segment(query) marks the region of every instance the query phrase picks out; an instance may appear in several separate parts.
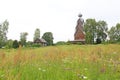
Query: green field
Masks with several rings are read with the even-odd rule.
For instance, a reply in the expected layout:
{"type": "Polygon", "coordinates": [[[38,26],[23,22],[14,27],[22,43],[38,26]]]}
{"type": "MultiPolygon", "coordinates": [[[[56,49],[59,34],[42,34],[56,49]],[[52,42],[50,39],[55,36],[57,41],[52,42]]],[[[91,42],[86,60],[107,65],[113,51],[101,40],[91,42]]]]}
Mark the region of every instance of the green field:
{"type": "Polygon", "coordinates": [[[120,80],[120,45],[114,44],[111,44],[107,45],[72,45],[52,46],[48,47],[32,48],[28,48],[10,49],[0,49],[0,80],[120,80]]]}

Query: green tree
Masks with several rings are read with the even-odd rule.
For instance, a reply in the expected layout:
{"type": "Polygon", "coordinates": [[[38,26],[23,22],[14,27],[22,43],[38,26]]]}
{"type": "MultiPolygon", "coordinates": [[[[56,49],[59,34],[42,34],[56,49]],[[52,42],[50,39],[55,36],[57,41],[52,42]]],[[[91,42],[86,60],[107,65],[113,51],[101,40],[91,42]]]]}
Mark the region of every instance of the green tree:
{"type": "Polygon", "coordinates": [[[94,42],[94,40],[96,36],[95,32],[96,34],[96,29],[97,23],[95,19],[87,19],[84,25],[84,30],[86,34],[85,40],[86,38],[86,43],[91,44],[95,43],[94,42]]]}
{"type": "Polygon", "coordinates": [[[7,35],[9,23],[6,19],[1,25],[0,23],[0,48],[4,46],[7,41],[7,35]]]}
{"type": "Polygon", "coordinates": [[[32,47],[33,43],[32,41],[29,41],[26,43],[27,47],[32,47]]]}
{"type": "Polygon", "coordinates": [[[34,36],[34,40],[41,38],[40,37],[40,29],[37,28],[35,31],[34,36]]]}
{"type": "Polygon", "coordinates": [[[97,22],[96,31],[96,37],[97,39],[101,39],[101,41],[105,41],[107,37],[107,29],[108,31],[107,23],[104,21],[99,21],[97,22]]]}
{"type": "Polygon", "coordinates": [[[117,37],[116,32],[116,28],[114,27],[110,27],[112,28],[108,31],[109,39],[110,37],[110,42],[115,42],[117,37]]]}
{"type": "Polygon", "coordinates": [[[26,45],[27,37],[28,33],[27,32],[23,32],[21,33],[20,34],[20,43],[23,47],[24,46],[26,45]]]}
{"type": "Polygon", "coordinates": [[[120,42],[120,24],[119,22],[116,26],[116,31],[117,37],[117,41],[120,42]]]}
{"type": "Polygon", "coordinates": [[[19,46],[19,44],[17,40],[14,40],[13,43],[13,48],[18,48],[19,46]]]}
{"type": "Polygon", "coordinates": [[[117,23],[115,27],[110,27],[112,28],[108,31],[109,39],[110,37],[110,42],[113,42],[111,43],[116,42],[120,42],[120,24],[118,22],[118,25],[117,23]]]}
{"type": "Polygon", "coordinates": [[[98,21],[98,22],[94,19],[87,19],[84,26],[84,30],[86,34],[86,43],[90,44],[94,44],[95,43],[95,39],[96,39],[96,43],[97,42],[105,41],[107,37],[107,29],[108,31],[107,23],[104,21],[98,21]]]}
{"type": "Polygon", "coordinates": [[[51,32],[47,32],[43,34],[42,38],[46,40],[48,44],[49,45],[53,45],[53,34],[51,32]]]}
{"type": "Polygon", "coordinates": [[[9,39],[11,40],[7,40],[6,47],[6,48],[10,48],[9,49],[13,47],[13,40],[9,39]]]}

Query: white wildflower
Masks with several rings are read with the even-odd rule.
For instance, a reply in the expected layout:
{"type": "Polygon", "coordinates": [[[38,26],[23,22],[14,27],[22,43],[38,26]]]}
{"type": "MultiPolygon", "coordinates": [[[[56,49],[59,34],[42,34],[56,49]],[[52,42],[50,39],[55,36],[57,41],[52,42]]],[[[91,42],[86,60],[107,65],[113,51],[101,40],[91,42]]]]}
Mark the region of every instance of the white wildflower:
{"type": "Polygon", "coordinates": [[[42,70],[44,72],[47,70],[42,70]]]}
{"type": "Polygon", "coordinates": [[[87,79],[87,77],[83,75],[81,75],[82,80],[83,79],[87,79]]]}
{"type": "Polygon", "coordinates": [[[41,70],[41,68],[38,68],[38,70],[41,70]]]}
{"type": "Polygon", "coordinates": [[[87,79],[86,75],[85,77],[84,75],[83,79],[87,79]]]}

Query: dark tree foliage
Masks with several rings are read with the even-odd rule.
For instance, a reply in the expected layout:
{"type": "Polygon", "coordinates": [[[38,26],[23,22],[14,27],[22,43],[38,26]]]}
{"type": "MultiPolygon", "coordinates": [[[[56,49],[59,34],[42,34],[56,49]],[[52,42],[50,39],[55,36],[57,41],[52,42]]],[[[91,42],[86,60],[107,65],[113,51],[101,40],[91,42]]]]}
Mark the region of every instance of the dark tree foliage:
{"type": "Polygon", "coordinates": [[[53,34],[51,32],[47,32],[43,34],[42,38],[46,40],[48,45],[53,45],[53,34]]]}
{"type": "Polygon", "coordinates": [[[13,48],[18,48],[19,46],[19,44],[17,40],[14,40],[13,43],[13,48]]]}
{"type": "Polygon", "coordinates": [[[101,43],[101,39],[99,38],[96,39],[96,44],[100,44],[101,43]]]}

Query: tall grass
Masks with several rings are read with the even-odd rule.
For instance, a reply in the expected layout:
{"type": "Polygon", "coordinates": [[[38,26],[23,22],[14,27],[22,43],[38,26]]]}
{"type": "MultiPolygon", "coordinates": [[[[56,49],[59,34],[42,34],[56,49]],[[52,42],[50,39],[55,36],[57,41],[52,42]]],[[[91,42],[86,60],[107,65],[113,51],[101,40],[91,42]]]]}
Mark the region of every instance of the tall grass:
{"type": "Polygon", "coordinates": [[[53,46],[49,47],[33,48],[23,48],[7,50],[0,50],[0,80],[119,80],[120,78],[120,45],[115,45],[111,44],[109,45],[71,45],[53,46]]]}

